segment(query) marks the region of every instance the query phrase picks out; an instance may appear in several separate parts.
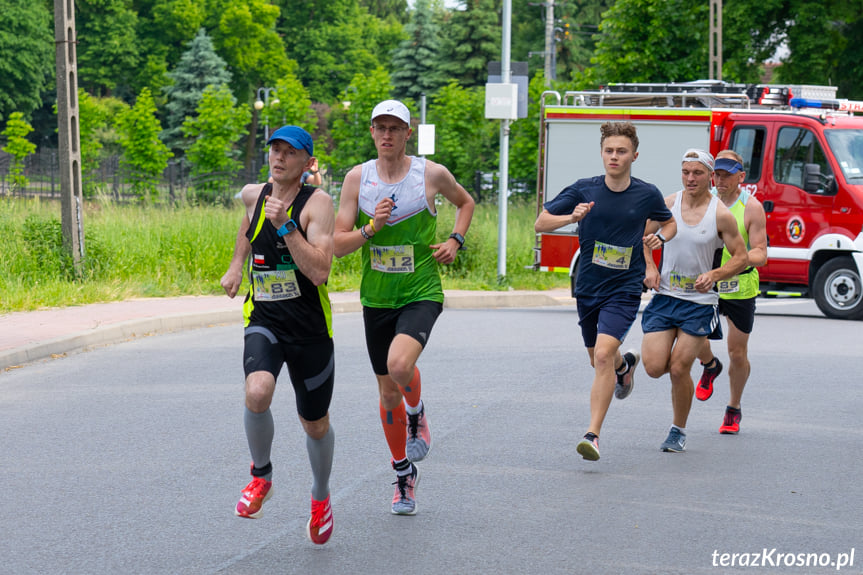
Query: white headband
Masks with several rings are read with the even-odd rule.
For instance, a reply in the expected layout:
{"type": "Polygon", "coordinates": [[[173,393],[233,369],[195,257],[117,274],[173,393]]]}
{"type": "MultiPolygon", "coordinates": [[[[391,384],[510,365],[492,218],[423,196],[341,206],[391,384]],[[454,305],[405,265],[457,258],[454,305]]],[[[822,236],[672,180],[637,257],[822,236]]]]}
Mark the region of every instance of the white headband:
{"type": "Polygon", "coordinates": [[[704,164],[712,173],[714,170],[714,159],[712,155],[702,150],[696,149],[688,149],[685,153],[682,159],[682,163],[689,162],[698,162],[704,164]],[[692,154],[696,155],[698,157],[687,157],[692,154]]]}

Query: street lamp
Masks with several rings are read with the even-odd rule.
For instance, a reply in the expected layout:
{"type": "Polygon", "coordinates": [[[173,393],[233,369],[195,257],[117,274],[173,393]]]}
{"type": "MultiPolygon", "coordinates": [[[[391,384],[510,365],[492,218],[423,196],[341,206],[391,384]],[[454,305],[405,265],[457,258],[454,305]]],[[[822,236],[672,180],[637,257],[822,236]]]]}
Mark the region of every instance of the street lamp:
{"type": "MultiPolygon", "coordinates": [[[[254,104],[255,110],[260,111],[269,106],[276,106],[281,102],[276,96],[270,103],[270,94],[276,95],[276,89],[269,87],[262,87],[257,89],[257,98],[254,104]]],[[[268,114],[263,113],[265,136],[264,141],[265,145],[269,138],[269,128],[268,124],[269,120],[268,114]]],[[[268,163],[268,155],[265,150],[264,155],[264,163],[268,163]]]]}

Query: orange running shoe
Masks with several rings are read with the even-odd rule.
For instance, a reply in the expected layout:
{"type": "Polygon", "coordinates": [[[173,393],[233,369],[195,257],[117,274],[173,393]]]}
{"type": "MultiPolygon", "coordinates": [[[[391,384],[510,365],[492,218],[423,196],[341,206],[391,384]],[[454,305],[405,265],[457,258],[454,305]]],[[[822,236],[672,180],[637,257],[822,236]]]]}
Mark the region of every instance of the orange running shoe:
{"type": "Polygon", "coordinates": [[[411,473],[407,475],[397,476],[397,481],[392,484],[396,485],[392,502],[392,513],[398,515],[416,515],[416,505],[415,492],[419,479],[419,472],[416,466],[410,463],[411,469],[411,473]]]}
{"type": "Polygon", "coordinates": [[[254,477],[250,483],[243,489],[242,496],[235,509],[235,514],[240,517],[249,518],[259,518],[262,514],[262,504],[272,496],[272,482],[268,481],[261,477],[254,477]]]}
{"type": "Polygon", "coordinates": [[[313,497],[311,500],[311,516],[307,525],[307,535],[312,542],[319,545],[325,544],[329,539],[333,530],[333,517],[329,494],[326,499],[322,501],[316,501],[313,497]]]}

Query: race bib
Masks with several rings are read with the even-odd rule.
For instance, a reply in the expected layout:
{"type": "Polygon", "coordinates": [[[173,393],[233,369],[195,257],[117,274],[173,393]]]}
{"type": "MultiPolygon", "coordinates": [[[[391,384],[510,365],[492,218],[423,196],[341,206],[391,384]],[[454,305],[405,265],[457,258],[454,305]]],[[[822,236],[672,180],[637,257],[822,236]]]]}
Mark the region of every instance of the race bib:
{"type": "Polygon", "coordinates": [[[721,294],[726,294],[735,293],[739,292],[740,287],[739,282],[739,276],[734,276],[728,279],[717,282],[717,291],[721,294]]]}
{"type": "Polygon", "coordinates": [[[412,245],[383,246],[369,245],[371,269],[386,273],[414,273],[414,253],[412,245]]]}
{"type": "Polygon", "coordinates": [[[624,270],[629,269],[630,265],[632,251],[632,247],[620,247],[602,243],[597,241],[594,246],[592,263],[604,267],[613,269],[624,270]]]}
{"type": "Polygon", "coordinates": [[[672,271],[669,277],[669,281],[671,290],[687,293],[693,293],[697,291],[695,285],[697,277],[687,276],[674,271],[672,271]]]}
{"type": "Polygon", "coordinates": [[[277,270],[273,271],[252,271],[252,275],[254,288],[254,297],[256,301],[278,301],[296,298],[301,295],[299,286],[297,282],[295,270],[277,270]]]}

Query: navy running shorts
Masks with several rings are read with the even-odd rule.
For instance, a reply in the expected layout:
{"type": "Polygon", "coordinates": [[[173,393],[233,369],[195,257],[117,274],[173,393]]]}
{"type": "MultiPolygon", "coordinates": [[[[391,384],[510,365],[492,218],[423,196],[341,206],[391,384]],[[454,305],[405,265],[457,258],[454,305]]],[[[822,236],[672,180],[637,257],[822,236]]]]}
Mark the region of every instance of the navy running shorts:
{"type": "Polygon", "coordinates": [[[640,294],[614,294],[606,296],[597,297],[585,296],[578,296],[576,300],[583,340],[586,348],[594,348],[599,333],[611,336],[623,342],[635,319],[641,302],[640,294]]]}
{"type": "Polygon", "coordinates": [[[665,295],[655,294],[645,309],[642,316],[642,332],[647,333],[665,331],[678,328],[690,335],[697,337],[706,337],[710,335],[719,323],[717,305],[700,304],[665,295]]]}

